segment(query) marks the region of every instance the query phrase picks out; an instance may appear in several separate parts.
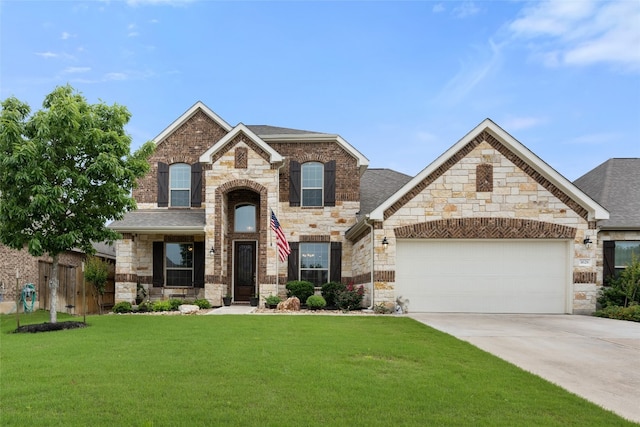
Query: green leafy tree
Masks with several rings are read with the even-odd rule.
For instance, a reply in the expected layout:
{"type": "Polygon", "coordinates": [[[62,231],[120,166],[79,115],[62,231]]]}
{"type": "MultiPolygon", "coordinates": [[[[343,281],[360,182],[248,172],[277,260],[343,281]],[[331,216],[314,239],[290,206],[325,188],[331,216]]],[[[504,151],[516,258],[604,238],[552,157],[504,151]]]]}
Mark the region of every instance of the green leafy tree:
{"type": "Polygon", "coordinates": [[[105,226],[109,221],[121,219],[125,212],[136,208],[131,192],[137,180],[149,170],[148,157],[153,153],[154,143],[148,142],[134,153],[130,153],[131,138],[123,129],[131,117],[126,107],[115,104],[111,106],[102,103],[90,104],[69,85],[57,88],[45,97],[42,109],[30,116],[30,107],[13,96],[2,101],[0,115],[0,242],[14,249],[27,248],[32,256],[48,255],[54,260],[50,283],[50,322],[56,324],[59,254],[77,247],[88,254],[95,253],[91,242],[116,240],[120,235],[105,226]]]}
{"type": "Polygon", "coordinates": [[[96,304],[99,308],[100,315],[102,313],[102,298],[105,292],[108,275],[108,267],[107,263],[94,256],[89,256],[86,261],[84,274],[85,280],[93,285],[93,294],[96,304]]]}

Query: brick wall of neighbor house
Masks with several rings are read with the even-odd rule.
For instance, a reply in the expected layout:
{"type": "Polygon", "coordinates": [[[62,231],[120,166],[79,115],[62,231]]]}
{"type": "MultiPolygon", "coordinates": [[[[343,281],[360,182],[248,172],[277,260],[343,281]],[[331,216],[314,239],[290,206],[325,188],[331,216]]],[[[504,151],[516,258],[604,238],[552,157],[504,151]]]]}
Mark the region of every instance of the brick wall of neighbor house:
{"type": "MultiPolygon", "coordinates": [[[[169,164],[176,163],[185,163],[192,164],[198,162],[200,155],[224,136],[226,131],[199,109],[194,115],[157,146],[156,150],[149,160],[151,168],[149,173],[143,178],[138,181],[138,188],[134,189],[133,195],[137,202],[139,210],[157,207],[157,165],[159,161],[169,164]]],[[[203,202],[205,196],[203,188],[203,202]]]]}
{"type": "MultiPolygon", "coordinates": [[[[39,271],[39,262],[51,263],[51,258],[47,256],[35,257],[31,256],[26,250],[14,250],[4,245],[0,245],[0,265],[2,265],[2,269],[0,269],[0,313],[8,313],[15,312],[16,290],[16,268],[19,272],[18,291],[20,293],[24,285],[30,283],[35,285],[37,292],[37,301],[34,307],[35,309],[44,308],[49,308],[40,305],[40,301],[44,301],[44,296],[40,295],[42,289],[48,289],[48,285],[41,282],[39,271]]],[[[84,259],[84,254],[73,252],[68,252],[60,255],[59,260],[60,265],[68,266],[78,268],[84,259]]],[[[59,292],[58,306],[59,311],[63,311],[66,304],[59,292]]]]}
{"type": "MultiPolygon", "coordinates": [[[[384,234],[390,243],[386,251],[376,252],[375,269],[388,271],[389,278],[393,279],[396,253],[396,232],[418,224],[439,221],[437,228],[441,234],[447,226],[459,226],[460,222],[444,220],[467,218],[496,218],[521,220],[539,221],[560,226],[543,226],[533,231],[522,228],[522,238],[541,237],[567,237],[573,234],[574,244],[574,259],[573,272],[574,282],[573,313],[592,312],[595,308],[597,291],[601,281],[597,282],[596,248],[587,249],[582,243],[585,235],[595,238],[595,224],[587,221],[585,211],[538,174],[533,174],[535,178],[523,170],[529,168],[523,161],[509,154],[505,156],[503,147],[484,132],[479,138],[464,149],[458,158],[453,158],[449,167],[439,169],[425,179],[415,192],[410,192],[405,198],[385,212],[384,234]],[[484,163],[491,164],[493,168],[493,189],[487,192],[476,192],[476,174],[477,166],[484,163]],[[544,234],[531,236],[531,232],[544,234]]],[[[416,226],[411,237],[416,237],[430,229],[427,224],[422,229],[416,226]]],[[[450,237],[456,237],[457,230],[450,232],[450,237]]],[[[473,233],[474,225],[470,225],[468,233],[473,233]]],[[[385,288],[395,284],[386,282],[385,288]]],[[[381,301],[382,296],[376,296],[376,301],[381,301]]],[[[468,235],[464,237],[488,237],[468,235]]]]}

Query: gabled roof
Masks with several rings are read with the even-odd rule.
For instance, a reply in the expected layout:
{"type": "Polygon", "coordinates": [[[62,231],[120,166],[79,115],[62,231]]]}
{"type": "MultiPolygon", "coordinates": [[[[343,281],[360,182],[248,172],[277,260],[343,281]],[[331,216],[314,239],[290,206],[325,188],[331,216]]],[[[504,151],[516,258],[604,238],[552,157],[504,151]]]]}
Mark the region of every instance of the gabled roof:
{"type": "Polygon", "coordinates": [[[260,125],[261,126],[247,126],[250,128],[256,128],[260,132],[259,136],[266,142],[287,142],[304,143],[327,142],[336,142],[346,151],[356,159],[361,176],[369,165],[369,160],[360,152],[339,135],[326,133],[321,133],[284,128],[260,125]]]}
{"type": "Polygon", "coordinates": [[[122,220],[112,222],[108,227],[122,233],[132,232],[146,234],[150,234],[170,232],[173,234],[199,234],[204,233],[205,223],[205,209],[196,210],[184,209],[142,209],[128,212],[127,212],[122,220]]]}
{"type": "Polygon", "coordinates": [[[228,142],[233,140],[237,135],[241,133],[243,134],[267,153],[270,157],[270,163],[276,163],[281,162],[285,159],[276,151],[272,147],[265,143],[263,139],[256,135],[253,131],[243,124],[240,123],[230,131],[222,138],[200,156],[199,162],[210,163],[213,155],[221,149],[225,147],[228,142]]]}
{"type": "Polygon", "coordinates": [[[613,158],[608,160],[574,181],[575,185],[607,209],[610,213],[610,218],[599,223],[601,229],[633,229],[640,230],[640,158],[613,158]]]}
{"type": "Polygon", "coordinates": [[[580,207],[586,210],[589,220],[607,219],[609,215],[605,209],[551,167],[518,141],[489,119],[486,119],[471,131],[401,188],[382,203],[370,213],[370,220],[383,220],[385,216],[385,211],[390,208],[404,196],[420,186],[429,176],[440,171],[448,169],[447,163],[452,161],[456,156],[460,156],[464,148],[485,132],[503,146],[511,153],[523,161],[544,179],[575,202],[580,207]]]}
{"type": "Polygon", "coordinates": [[[160,143],[191,118],[196,112],[200,110],[209,117],[221,127],[228,132],[233,128],[231,126],[203,103],[198,101],[166,128],[157,136],[153,139],[156,144],[160,143]]]}

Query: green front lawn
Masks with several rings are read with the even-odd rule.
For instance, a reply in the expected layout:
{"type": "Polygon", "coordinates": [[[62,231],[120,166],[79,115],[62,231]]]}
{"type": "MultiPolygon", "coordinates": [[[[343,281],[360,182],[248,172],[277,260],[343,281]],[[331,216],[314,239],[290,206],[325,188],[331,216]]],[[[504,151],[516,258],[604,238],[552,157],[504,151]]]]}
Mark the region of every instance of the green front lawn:
{"type": "MultiPolygon", "coordinates": [[[[418,426],[443,425],[530,426],[557,425],[593,426],[633,425],[615,415],[467,344],[410,319],[390,316],[294,316],[290,315],[180,316],[109,315],[87,317],[88,328],[31,334],[10,334],[15,327],[13,316],[1,316],[0,355],[0,426],[208,426],[212,425],[273,426],[373,426],[377,425],[418,426]]],[[[46,321],[48,314],[41,312],[21,316],[21,324],[46,321]]],[[[61,314],[59,322],[69,318],[61,314]]]]}

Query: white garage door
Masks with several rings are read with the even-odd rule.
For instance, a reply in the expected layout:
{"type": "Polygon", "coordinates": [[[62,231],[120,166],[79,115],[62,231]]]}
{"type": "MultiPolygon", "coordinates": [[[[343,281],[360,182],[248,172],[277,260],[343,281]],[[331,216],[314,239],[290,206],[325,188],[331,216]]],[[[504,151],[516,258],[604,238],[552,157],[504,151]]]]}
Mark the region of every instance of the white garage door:
{"type": "Polygon", "coordinates": [[[568,242],[556,240],[438,240],[398,239],[397,245],[396,295],[409,299],[409,312],[467,312],[490,313],[566,313],[569,278],[570,255],[568,242]]]}

